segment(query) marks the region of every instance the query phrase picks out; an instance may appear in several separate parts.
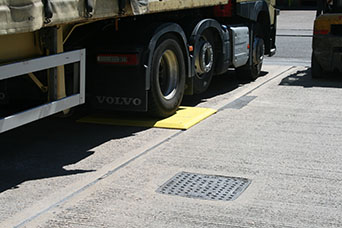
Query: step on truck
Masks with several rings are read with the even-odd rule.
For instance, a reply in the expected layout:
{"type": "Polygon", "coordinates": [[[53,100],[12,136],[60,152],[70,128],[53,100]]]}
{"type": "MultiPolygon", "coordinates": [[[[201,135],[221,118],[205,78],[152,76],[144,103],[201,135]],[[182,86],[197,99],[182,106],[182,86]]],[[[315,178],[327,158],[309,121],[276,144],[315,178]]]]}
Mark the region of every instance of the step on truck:
{"type": "Polygon", "coordinates": [[[264,56],[275,54],[276,20],[275,0],[96,0],[18,0],[0,2],[0,133],[56,113],[67,113],[73,107],[84,104],[96,109],[147,112],[153,116],[166,117],[175,113],[185,95],[202,93],[208,88],[214,75],[222,74],[234,67],[239,76],[253,81],[259,76],[264,56]]]}

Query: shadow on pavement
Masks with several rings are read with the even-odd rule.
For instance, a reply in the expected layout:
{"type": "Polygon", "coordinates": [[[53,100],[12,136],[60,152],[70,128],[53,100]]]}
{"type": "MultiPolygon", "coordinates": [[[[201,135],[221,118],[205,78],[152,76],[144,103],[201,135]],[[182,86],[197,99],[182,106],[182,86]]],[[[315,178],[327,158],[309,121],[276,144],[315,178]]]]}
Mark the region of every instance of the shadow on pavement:
{"type": "Polygon", "coordinates": [[[63,168],[64,166],[77,163],[95,153],[89,150],[110,140],[127,137],[141,130],[143,128],[123,127],[75,123],[75,121],[70,119],[50,117],[4,133],[0,134],[0,193],[9,189],[18,188],[18,185],[26,181],[52,177],[72,175],[96,171],[94,170],[67,170],[63,168]]]}
{"type": "Polygon", "coordinates": [[[317,79],[313,79],[311,76],[311,68],[307,68],[307,69],[298,71],[293,74],[290,75],[283,79],[279,85],[284,86],[301,86],[305,88],[320,87],[342,88],[342,78],[338,73],[334,74],[325,75],[324,77],[317,79]]]}
{"type": "MultiPolygon", "coordinates": [[[[205,101],[216,96],[228,93],[234,90],[244,84],[250,83],[250,81],[246,80],[238,79],[236,74],[234,70],[230,71],[226,73],[221,75],[214,76],[208,89],[206,92],[189,96],[184,96],[184,98],[182,104],[184,106],[195,106],[205,101]]],[[[262,77],[268,74],[268,72],[262,71],[260,77],[262,77]]]]}
{"type": "MultiPolygon", "coordinates": [[[[76,123],[74,118],[62,118],[50,117],[0,134],[0,193],[13,188],[18,188],[18,185],[26,181],[35,180],[53,177],[73,175],[96,171],[94,170],[67,170],[62,167],[77,163],[94,154],[91,149],[113,139],[125,138],[131,136],[135,133],[146,129],[147,128],[127,127],[76,123]]],[[[234,70],[227,73],[214,77],[208,90],[204,93],[192,96],[185,96],[182,105],[194,106],[208,99],[234,90],[243,84],[249,83],[249,81],[238,80],[234,70]]],[[[268,72],[262,72],[261,76],[265,76],[268,72]]],[[[133,113],[126,113],[123,115],[136,115],[133,113]]]]}

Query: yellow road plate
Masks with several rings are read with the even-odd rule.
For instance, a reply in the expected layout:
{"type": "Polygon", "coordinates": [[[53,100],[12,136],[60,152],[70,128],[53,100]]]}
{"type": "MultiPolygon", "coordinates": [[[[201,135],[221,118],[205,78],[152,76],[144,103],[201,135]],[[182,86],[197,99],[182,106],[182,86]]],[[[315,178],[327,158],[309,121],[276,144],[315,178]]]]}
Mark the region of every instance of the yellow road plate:
{"type": "Polygon", "coordinates": [[[188,129],[206,118],[217,112],[217,110],[212,109],[208,108],[190,107],[185,107],[181,106],[174,115],[167,118],[161,119],[153,118],[149,117],[135,116],[134,117],[130,116],[126,117],[122,116],[117,116],[113,115],[111,116],[95,115],[87,116],[78,120],[77,122],[88,123],[102,124],[111,125],[130,126],[149,127],[166,128],[175,129],[181,129],[183,130],[188,129]]]}

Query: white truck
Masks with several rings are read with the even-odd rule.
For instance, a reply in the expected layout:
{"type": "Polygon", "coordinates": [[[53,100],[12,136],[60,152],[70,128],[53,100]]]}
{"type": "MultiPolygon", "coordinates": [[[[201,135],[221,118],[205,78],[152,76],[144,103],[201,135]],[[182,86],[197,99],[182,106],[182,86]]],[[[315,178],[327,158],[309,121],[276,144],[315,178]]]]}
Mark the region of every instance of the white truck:
{"type": "Polygon", "coordinates": [[[95,108],[100,109],[148,112],[152,115],[164,117],[174,114],[181,102],[184,94],[202,93],[207,89],[214,75],[224,73],[230,68],[235,68],[240,76],[254,80],[260,73],[264,55],[271,55],[275,54],[276,17],[275,0],[109,0],[0,0],[0,133],[22,125],[71,108],[86,103],[95,108]]]}

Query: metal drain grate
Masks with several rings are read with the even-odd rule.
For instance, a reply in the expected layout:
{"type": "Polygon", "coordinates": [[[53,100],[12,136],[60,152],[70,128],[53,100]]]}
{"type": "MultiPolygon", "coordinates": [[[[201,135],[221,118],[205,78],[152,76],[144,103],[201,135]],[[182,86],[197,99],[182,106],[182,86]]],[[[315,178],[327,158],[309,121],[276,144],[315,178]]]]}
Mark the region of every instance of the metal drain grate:
{"type": "Polygon", "coordinates": [[[157,189],[158,193],[181,196],[185,197],[205,199],[208,200],[217,200],[230,201],[236,199],[249,185],[251,181],[245,178],[231,177],[198,174],[192,173],[183,172],[179,173],[157,189]]]}

